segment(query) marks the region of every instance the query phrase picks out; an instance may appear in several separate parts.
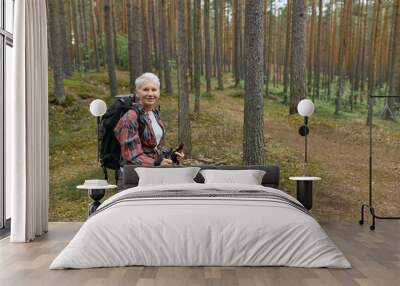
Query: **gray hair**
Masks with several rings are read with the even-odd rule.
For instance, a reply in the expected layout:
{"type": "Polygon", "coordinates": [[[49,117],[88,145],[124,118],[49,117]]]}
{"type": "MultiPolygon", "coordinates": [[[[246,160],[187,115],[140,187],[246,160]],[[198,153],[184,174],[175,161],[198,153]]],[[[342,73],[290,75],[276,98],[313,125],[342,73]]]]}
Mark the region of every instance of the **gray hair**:
{"type": "Polygon", "coordinates": [[[146,73],[145,73],[140,76],[135,80],[135,84],[136,88],[140,88],[140,87],[145,81],[149,81],[156,85],[159,89],[160,87],[160,81],[157,75],[156,75],[152,73],[148,72],[146,73]]]}

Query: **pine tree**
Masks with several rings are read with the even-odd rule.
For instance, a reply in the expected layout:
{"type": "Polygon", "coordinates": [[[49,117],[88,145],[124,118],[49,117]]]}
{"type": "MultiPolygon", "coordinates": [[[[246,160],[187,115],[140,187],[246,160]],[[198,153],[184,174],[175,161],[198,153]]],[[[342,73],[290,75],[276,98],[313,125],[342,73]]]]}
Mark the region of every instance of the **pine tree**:
{"type": "Polygon", "coordinates": [[[220,10],[219,1],[223,1],[221,0],[214,0],[214,9],[215,13],[214,16],[215,42],[216,48],[215,46],[216,56],[216,69],[217,73],[218,89],[223,90],[224,88],[223,83],[222,66],[221,55],[222,51],[221,46],[221,34],[220,19],[219,19],[221,11],[220,10]]]}
{"type": "Polygon", "coordinates": [[[293,0],[292,24],[291,47],[292,45],[291,54],[291,64],[290,87],[290,99],[289,114],[293,114],[297,112],[297,105],[300,100],[306,97],[305,80],[306,80],[305,63],[305,25],[306,9],[305,0],[293,0]]]}
{"type": "Polygon", "coordinates": [[[171,69],[169,61],[170,55],[171,53],[169,49],[168,33],[167,0],[161,0],[161,16],[160,35],[160,39],[162,54],[162,63],[164,74],[165,85],[166,91],[167,94],[172,95],[173,92],[171,78],[171,69]]]}
{"type": "Polygon", "coordinates": [[[244,108],[243,141],[243,161],[245,165],[261,164],[265,164],[264,151],[264,102],[262,89],[263,87],[264,69],[263,65],[264,59],[263,51],[264,47],[263,38],[264,31],[263,18],[263,9],[264,5],[263,1],[255,0],[246,0],[245,19],[245,46],[246,66],[244,108]]]}
{"type": "Polygon", "coordinates": [[[186,32],[187,27],[185,17],[186,0],[177,0],[177,22],[178,26],[177,33],[177,48],[176,50],[178,63],[177,67],[178,93],[178,141],[184,143],[185,147],[185,154],[190,158],[192,149],[191,140],[191,131],[189,113],[189,96],[188,77],[188,73],[187,30],[186,32]]]}
{"type": "Polygon", "coordinates": [[[48,1],[49,9],[49,19],[50,37],[52,50],[53,68],[54,91],[54,95],[58,104],[64,104],[65,100],[64,88],[63,77],[63,40],[62,35],[59,18],[59,10],[57,5],[63,5],[63,1],[48,1]]]}
{"type": "Polygon", "coordinates": [[[194,79],[195,93],[195,97],[194,112],[200,112],[200,87],[201,65],[201,41],[200,37],[201,33],[201,0],[194,0],[194,57],[194,79]]]}
{"type": "Polygon", "coordinates": [[[58,12],[60,32],[63,40],[63,46],[62,44],[63,54],[63,70],[64,74],[68,76],[72,75],[71,56],[69,52],[69,48],[67,32],[66,25],[66,16],[65,12],[64,1],[59,1],[58,4],[59,12],[58,12]]]}
{"type": "Polygon", "coordinates": [[[108,74],[110,85],[110,93],[113,98],[117,95],[117,85],[115,68],[114,57],[114,50],[112,33],[111,10],[110,0],[104,0],[104,23],[105,27],[104,27],[106,39],[106,46],[107,66],[108,74]]]}
{"type": "Polygon", "coordinates": [[[335,115],[339,115],[340,105],[340,100],[343,95],[345,82],[345,66],[344,68],[345,60],[345,56],[349,43],[349,25],[348,21],[350,20],[351,14],[352,0],[346,0],[344,4],[344,11],[343,9],[340,25],[340,40],[338,64],[338,84],[336,93],[335,108],[335,115]]]}
{"type": "MultiPolygon", "coordinates": [[[[209,11],[210,5],[209,0],[204,0],[204,28],[205,54],[204,58],[205,64],[205,69],[206,87],[206,91],[209,95],[211,92],[211,53],[210,55],[211,49],[210,35],[209,18],[209,11]]],[[[238,0],[234,0],[232,1],[236,1],[238,0]]]]}

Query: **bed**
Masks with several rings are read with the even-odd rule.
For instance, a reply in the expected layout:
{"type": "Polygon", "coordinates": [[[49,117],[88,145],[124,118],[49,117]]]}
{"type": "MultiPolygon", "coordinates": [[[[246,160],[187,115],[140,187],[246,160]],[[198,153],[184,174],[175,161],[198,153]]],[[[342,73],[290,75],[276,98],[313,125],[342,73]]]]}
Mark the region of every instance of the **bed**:
{"type": "Polygon", "coordinates": [[[142,186],[138,185],[138,177],[134,166],[126,166],[118,184],[121,191],[104,202],[98,209],[84,224],[72,240],[52,262],[50,269],[109,267],[136,265],[153,266],[276,266],[350,268],[350,263],[317,222],[301,204],[291,196],[279,190],[279,167],[272,166],[201,166],[201,170],[210,169],[253,169],[266,171],[262,178],[261,185],[229,183],[206,183],[199,172],[192,183],[142,186]]]}

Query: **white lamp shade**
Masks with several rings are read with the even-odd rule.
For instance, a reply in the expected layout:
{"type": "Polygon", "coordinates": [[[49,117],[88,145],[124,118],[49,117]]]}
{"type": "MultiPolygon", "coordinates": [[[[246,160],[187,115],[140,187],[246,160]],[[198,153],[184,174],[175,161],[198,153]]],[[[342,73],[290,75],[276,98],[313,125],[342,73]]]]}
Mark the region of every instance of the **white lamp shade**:
{"type": "Polygon", "coordinates": [[[298,104],[297,109],[298,113],[302,116],[311,116],[313,113],[315,108],[313,103],[311,100],[307,99],[302,99],[298,104]]]}
{"type": "Polygon", "coordinates": [[[90,105],[90,111],[93,116],[99,117],[105,114],[107,107],[106,103],[102,100],[98,99],[94,100],[93,100],[90,105]]]}

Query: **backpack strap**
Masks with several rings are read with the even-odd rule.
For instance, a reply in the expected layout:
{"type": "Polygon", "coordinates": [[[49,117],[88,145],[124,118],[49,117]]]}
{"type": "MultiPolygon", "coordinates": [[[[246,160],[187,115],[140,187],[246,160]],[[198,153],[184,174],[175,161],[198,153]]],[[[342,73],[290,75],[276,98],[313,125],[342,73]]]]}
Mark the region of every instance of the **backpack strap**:
{"type": "Polygon", "coordinates": [[[145,116],[144,110],[141,104],[135,103],[133,102],[130,109],[134,110],[137,114],[139,128],[139,132],[140,136],[141,137],[144,131],[145,125],[145,120],[144,116],[145,116]]]}

